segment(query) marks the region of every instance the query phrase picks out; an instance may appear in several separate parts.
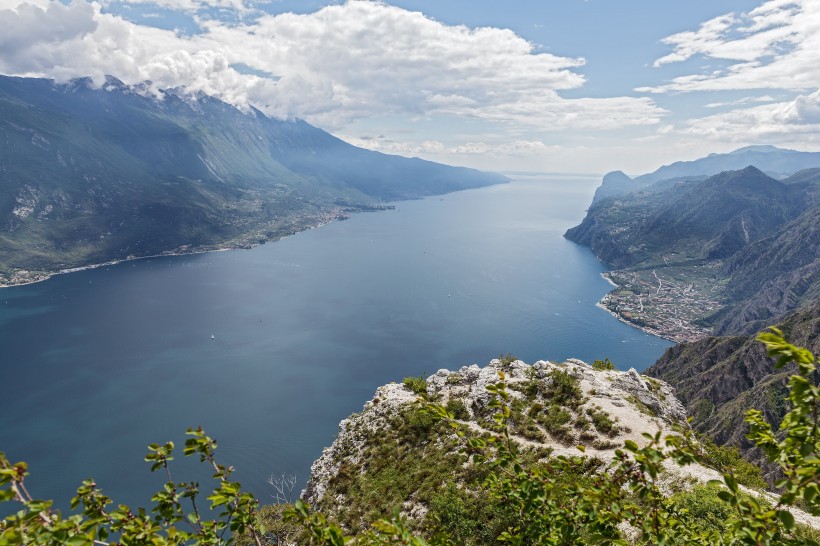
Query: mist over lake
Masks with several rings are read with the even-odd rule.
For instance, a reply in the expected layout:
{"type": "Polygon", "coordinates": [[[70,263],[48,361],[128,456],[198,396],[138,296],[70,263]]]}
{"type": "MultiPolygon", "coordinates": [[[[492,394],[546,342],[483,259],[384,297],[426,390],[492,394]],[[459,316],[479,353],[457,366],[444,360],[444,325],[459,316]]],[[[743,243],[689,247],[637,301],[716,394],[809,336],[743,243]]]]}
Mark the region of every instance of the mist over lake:
{"type": "MultiPolygon", "coordinates": [[[[621,369],[642,369],[653,363],[671,343],[623,324],[595,305],[611,287],[599,274],[607,269],[588,250],[562,238],[563,232],[581,220],[599,179],[521,176],[511,183],[396,204],[396,210],[361,214],[249,250],[141,260],[55,277],[45,282],[0,290],[0,341],[4,392],[0,399],[0,452],[30,463],[29,489],[35,497],[56,498],[63,509],[82,479],[92,477],[115,502],[145,506],[164,478],[150,473],[142,458],[147,443],[174,440],[181,449],[185,428],[201,425],[219,442],[218,460],[237,468],[236,479],[267,503],[274,491],[265,481],[272,474],[295,474],[302,486],[312,461],[332,442],[339,421],[359,409],[381,383],[475,363],[482,365],[502,353],[511,353],[524,361],[609,358],[621,369]]],[[[205,484],[207,476],[182,463],[177,481],[195,477],[205,484]]]]}

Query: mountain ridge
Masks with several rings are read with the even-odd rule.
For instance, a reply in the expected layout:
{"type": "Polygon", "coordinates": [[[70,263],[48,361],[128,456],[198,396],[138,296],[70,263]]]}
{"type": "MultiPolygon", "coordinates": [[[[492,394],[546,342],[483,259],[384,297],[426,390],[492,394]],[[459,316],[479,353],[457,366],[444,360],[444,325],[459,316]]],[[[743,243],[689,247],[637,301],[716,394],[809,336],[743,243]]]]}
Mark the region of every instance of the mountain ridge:
{"type": "Polygon", "coordinates": [[[676,178],[684,179],[689,177],[710,176],[726,171],[743,169],[751,164],[775,179],[784,178],[802,170],[813,167],[820,167],[820,152],[806,152],[779,148],[768,145],[754,145],[744,147],[725,154],[712,153],[705,157],[690,161],[678,161],[661,167],[652,172],[632,178],[619,171],[614,171],[605,175],[593,198],[591,208],[607,198],[621,195],[634,191],[645,189],[660,181],[676,178]]]}
{"type": "Polygon", "coordinates": [[[359,210],[378,210],[388,202],[507,182],[506,176],[359,149],[301,120],[275,120],[254,109],[244,112],[205,94],[188,95],[179,90],[165,90],[160,98],[146,86],[130,87],[110,76],[99,89],[87,78],[59,84],[47,79],[0,77],[0,199],[0,284],[30,282],[64,270],[133,257],[251,246],[321,224],[359,210]]]}
{"type": "Polygon", "coordinates": [[[590,208],[582,223],[566,231],[565,238],[590,247],[597,257],[615,268],[605,274],[617,287],[601,303],[620,318],[649,331],[676,341],[692,341],[709,334],[748,334],[783,317],[788,312],[820,296],[820,235],[820,169],[806,169],[780,181],[770,177],[754,166],[735,171],[727,171],[702,180],[691,179],[671,184],[657,181],[656,186],[607,198],[590,208]]]}
{"type": "MultiPolygon", "coordinates": [[[[776,465],[767,463],[766,458],[745,436],[748,428],[744,420],[745,412],[752,407],[761,410],[768,422],[776,426],[782,419],[788,409],[784,396],[788,377],[796,372],[793,364],[777,371],[763,345],[755,340],[755,335],[710,336],[694,342],[683,342],[666,350],[657,362],[645,371],[646,375],[660,379],[670,384],[692,418],[691,424],[694,429],[705,434],[718,444],[737,446],[749,459],[766,468],[768,481],[773,484],[779,476],[776,465]]],[[[807,348],[816,354],[820,354],[820,298],[788,313],[777,326],[793,344],[807,348]]]]}

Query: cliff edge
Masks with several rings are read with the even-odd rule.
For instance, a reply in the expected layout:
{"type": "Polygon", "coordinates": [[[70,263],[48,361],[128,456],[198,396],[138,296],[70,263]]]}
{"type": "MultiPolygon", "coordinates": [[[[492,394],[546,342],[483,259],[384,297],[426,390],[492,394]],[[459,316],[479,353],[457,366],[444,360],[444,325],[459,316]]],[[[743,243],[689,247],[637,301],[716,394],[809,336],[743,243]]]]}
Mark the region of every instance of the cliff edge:
{"type": "MultiPolygon", "coordinates": [[[[601,467],[615,456],[615,451],[629,439],[643,446],[647,441],[643,433],[667,435],[688,426],[685,409],[665,382],[642,376],[635,371],[596,370],[582,361],[571,359],[562,363],[539,361],[531,365],[518,360],[494,359],[486,367],[466,366],[456,371],[440,370],[425,380],[416,378],[403,384],[392,383],[379,388],[361,412],[341,421],[338,437],[313,465],[303,499],[354,533],[367,528],[367,523],[398,508],[422,529],[443,504],[455,502],[448,495],[471,495],[479,489],[487,469],[472,463],[462,451],[463,446],[452,430],[424,412],[416,402],[421,391],[447,408],[475,436],[489,434],[493,427],[490,386],[497,383],[503,372],[510,395],[510,429],[520,448],[535,462],[555,455],[582,455],[576,446],[583,445],[589,465],[584,471],[601,467]]],[[[694,465],[684,471],[699,480],[718,478],[718,473],[694,465]]]]}

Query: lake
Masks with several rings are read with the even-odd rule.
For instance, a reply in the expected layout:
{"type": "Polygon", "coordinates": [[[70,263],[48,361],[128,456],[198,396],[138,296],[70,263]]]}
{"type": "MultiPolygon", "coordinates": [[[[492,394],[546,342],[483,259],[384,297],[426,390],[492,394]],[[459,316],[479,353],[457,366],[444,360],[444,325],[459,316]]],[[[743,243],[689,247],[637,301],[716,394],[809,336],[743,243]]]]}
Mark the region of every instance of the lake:
{"type": "MultiPolygon", "coordinates": [[[[28,460],[32,475],[26,483],[35,498],[56,498],[63,509],[82,479],[92,476],[114,502],[145,506],[162,481],[142,460],[147,443],[174,440],[181,450],[185,429],[200,425],[220,443],[217,459],[238,469],[235,477],[265,502],[271,501],[270,475],[293,474],[303,486],[313,460],[333,441],[339,421],[359,409],[381,383],[475,363],[482,365],[504,352],[527,361],[610,358],[620,369],[646,368],[672,343],[625,325],[595,305],[611,286],[599,275],[607,269],[586,249],[562,238],[563,231],[580,222],[599,179],[578,177],[519,176],[513,183],[396,204],[396,210],[361,214],[252,249],[141,260],[55,277],[45,282],[0,290],[0,339],[3,388],[0,398],[0,448],[13,460],[28,460]]],[[[181,464],[175,479],[207,479],[196,465],[181,464]]]]}

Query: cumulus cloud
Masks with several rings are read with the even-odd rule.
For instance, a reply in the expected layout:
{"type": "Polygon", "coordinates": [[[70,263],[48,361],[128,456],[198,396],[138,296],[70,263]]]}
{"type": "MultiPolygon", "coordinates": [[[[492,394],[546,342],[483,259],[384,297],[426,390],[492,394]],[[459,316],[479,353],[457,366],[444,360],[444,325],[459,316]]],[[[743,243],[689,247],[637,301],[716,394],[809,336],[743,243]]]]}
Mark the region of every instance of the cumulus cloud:
{"type": "MultiPolygon", "coordinates": [[[[327,128],[340,128],[354,120],[375,116],[401,115],[423,117],[446,115],[557,130],[568,126],[602,129],[658,123],[666,113],[650,99],[629,97],[565,99],[560,92],[581,87],[585,80],[578,70],[585,60],[535,51],[535,46],[508,29],[446,25],[422,14],[377,2],[352,0],[307,14],[257,15],[238,24],[200,17],[201,32],[190,36],[136,24],[106,12],[99,4],[76,0],[67,7],[57,2],[35,5],[28,1],[0,13],[0,20],[24,29],[27,36],[3,34],[0,58],[0,73],[52,77],[62,79],[90,75],[100,82],[104,74],[111,74],[130,84],[150,80],[160,87],[186,86],[189,90],[210,93],[242,108],[251,104],[278,118],[301,117],[327,128]],[[252,73],[240,73],[233,66],[249,67],[252,73]]],[[[252,4],[238,0],[163,0],[165,7],[193,10],[204,5],[248,9],[252,4]]]]}
{"type": "Polygon", "coordinates": [[[739,109],[690,121],[682,132],[721,139],[768,142],[798,141],[805,144],[810,143],[820,144],[820,88],[811,93],[798,96],[792,100],[748,108],[739,109]]]}
{"type": "Polygon", "coordinates": [[[781,88],[792,90],[811,90],[820,80],[820,0],[769,0],[747,13],[729,13],[704,22],[696,31],[686,31],[668,37],[662,41],[673,47],[673,52],[654,61],[656,66],[685,61],[697,56],[731,61],[725,69],[681,76],[664,85],[652,87],[640,87],[636,91],[653,92],[781,88]]]}
{"type": "Polygon", "coordinates": [[[2,56],[13,55],[39,44],[56,44],[80,38],[94,31],[98,24],[93,20],[94,10],[91,5],[81,2],[75,2],[69,5],[55,2],[42,6],[31,4],[22,4],[13,9],[9,7],[0,10],[0,27],[3,31],[0,35],[0,52],[2,56]]]}

